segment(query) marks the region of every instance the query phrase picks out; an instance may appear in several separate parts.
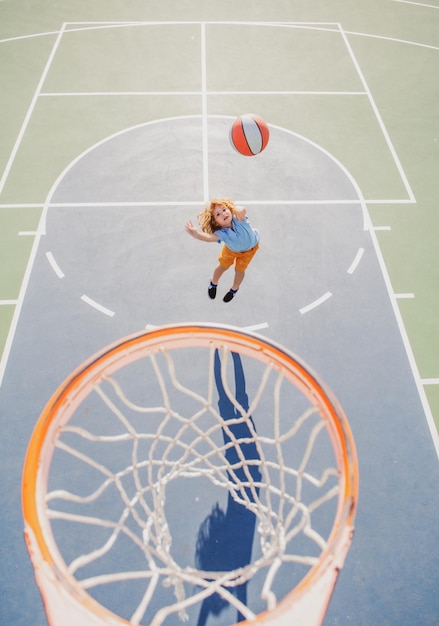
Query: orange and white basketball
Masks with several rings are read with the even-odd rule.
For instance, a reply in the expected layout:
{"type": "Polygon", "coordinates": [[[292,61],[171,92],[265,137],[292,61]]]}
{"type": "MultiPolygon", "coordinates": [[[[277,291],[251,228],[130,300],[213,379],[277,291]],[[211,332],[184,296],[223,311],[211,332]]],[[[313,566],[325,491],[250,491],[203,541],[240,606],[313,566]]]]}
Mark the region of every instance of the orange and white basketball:
{"type": "Polygon", "coordinates": [[[259,116],[252,114],[243,114],[236,119],[233,124],[230,133],[230,140],[233,147],[241,154],[245,156],[254,156],[262,152],[267,146],[269,139],[269,128],[265,121],[259,116]]]}

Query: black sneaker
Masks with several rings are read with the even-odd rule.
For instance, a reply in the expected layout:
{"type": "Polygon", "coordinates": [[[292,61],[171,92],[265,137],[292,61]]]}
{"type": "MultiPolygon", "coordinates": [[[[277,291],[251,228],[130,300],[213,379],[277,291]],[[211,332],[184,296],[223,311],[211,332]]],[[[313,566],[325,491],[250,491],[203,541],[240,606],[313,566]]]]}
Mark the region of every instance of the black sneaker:
{"type": "Polygon", "coordinates": [[[212,285],[212,283],[211,283],[208,289],[208,294],[211,299],[215,299],[217,290],[217,286],[212,285]]]}
{"type": "Polygon", "coordinates": [[[223,301],[226,302],[230,302],[233,298],[235,294],[231,290],[227,292],[223,298],[223,301]]]}

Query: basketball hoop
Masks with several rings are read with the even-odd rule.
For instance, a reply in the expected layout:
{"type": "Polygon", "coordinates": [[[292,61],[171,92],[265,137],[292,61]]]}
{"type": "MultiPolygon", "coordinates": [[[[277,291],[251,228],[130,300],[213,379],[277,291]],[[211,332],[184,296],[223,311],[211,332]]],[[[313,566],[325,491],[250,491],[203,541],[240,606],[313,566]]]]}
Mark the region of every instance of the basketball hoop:
{"type": "Polygon", "coordinates": [[[182,324],[161,327],[126,338],[102,351],[75,371],[57,390],[40,416],[30,441],[24,466],[22,495],[26,540],[50,626],[119,626],[123,624],[167,625],[171,619],[206,625],[209,613],[231,606],[244,622],[266,626],[321,625],[338,575],[351,544],[358,493],[358,469],[355,447],[349,425],[336,399],[298,358],[278,344],[232,327],[203,324],[182,324]],[[228,500],[226,513],[217,502],[199,530],[195,563],[182,557],[184,544],[171,514],[178,496],[201,493],[201,483],[218,502],[228,500]],[[216,544],[223,546],[213,561],[206,547],[218,531],[216,544]],[[235,538],[238,548],[226,552],[235,538]],[[292,580],[286,592],[281,589],[286,580],[292,580]]]}

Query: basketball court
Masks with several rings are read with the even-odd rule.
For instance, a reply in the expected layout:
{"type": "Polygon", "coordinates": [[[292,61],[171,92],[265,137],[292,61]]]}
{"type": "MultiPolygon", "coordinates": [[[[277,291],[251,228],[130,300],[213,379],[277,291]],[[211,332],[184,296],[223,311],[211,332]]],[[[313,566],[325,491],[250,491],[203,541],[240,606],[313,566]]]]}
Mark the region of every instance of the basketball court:
{"type": "MultiPolygon", "coordinates": [[[[418,342],[409,333],[414,318],[404,308],[414,295],[404,291],[404,273],[396,271],[398,252],[387,240],[410,221],[407,215],[435,198],[433,165],[408,175],[403,165],[410,137],[399,134],[398,125],[371,68],[382,59],[390,64],[401,54],[400,75],[408,58],[424,69],[433,94],[438,47],[433,28],[439,7],[391,1],[373,3],[365,16],[354,16],[341,1],[311,8],[302,3],[271,2],[249,21],[243,8],[221,3],[208,9],[192,1],[185,12],[143,2],[108,11],[106,3],[54,9],[52,15],[39,13],[33,29],[7,1],[0,5],[8,24],[0,44],[22,72],[23,93],[14,132],[6,128],[0,207],[2,218],[19,232],[13,289],[4,295],[6,337],[1,365],[0,412],[2,419],[2,495],[1,624],[48,624],[23,537],[21,478],[25,453],[36,420],[56,388],[83,361],[121,337],[166,324],[195,323],[225,324],[262,335],[299,355],[333,389],[351,425],[359,457],[360,493],[354,540],[330,603],[325,624],[437,624],[439,613],[437,592],[438,438],[434,418],[438,355],[418,356],[418,342]],[[232,272],[224,274],[215,300],[208,299],[207,288],[220,246],[196,241],[185,233],[184,227],[212,197],[230,197],[243,206],[261,236],[260,248],[236,297],[228,304],[221,299],[232,283],[232,272]],[[237,114],[254,111],[269,123],[270,142],[260,156],[241,157],[229,144],[229,130],[237,114]],[[430,187],[419,200],[416,193],[426,179],[430,187]],[[429,374],[420,378],[420,363],[429,374]]],[[[196,491],[172,491],[174,519],[183,519],[176,536],[192,537],[216,501],[206,482],[196,491]]],[[[235,624],[236,612],[233,608],[207,620],[208,625],[235,624]]],[[[190,562],[195,553],[195,542],[181,540],[181,560],[190,562]]],[[[194,379],[203,379],[203,361],[190,363],[194,379]]],[[[278,594],[288,591],[287,580],[280,581],[278,594]]],[[[180,624],[174,614],[164,624],[180,624]]]]}

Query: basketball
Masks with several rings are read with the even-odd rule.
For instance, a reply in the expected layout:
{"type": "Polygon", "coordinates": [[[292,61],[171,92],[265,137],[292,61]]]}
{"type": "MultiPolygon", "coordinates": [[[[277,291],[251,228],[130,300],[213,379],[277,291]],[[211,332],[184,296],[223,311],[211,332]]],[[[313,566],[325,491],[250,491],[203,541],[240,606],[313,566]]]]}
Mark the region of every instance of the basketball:
{"type": "Polygon", "coordinates": [[[267,146],[269,139],[269,128],[265,121],[259,116],[252,114],[243,114],[236,119],[231,127],[230,136],[230,140],[232,145],[236,151],[245,156],[253,156],[262,152],[267,146]]]}

